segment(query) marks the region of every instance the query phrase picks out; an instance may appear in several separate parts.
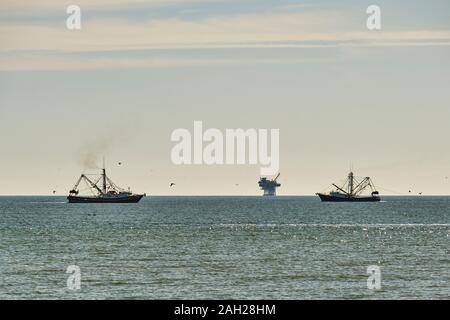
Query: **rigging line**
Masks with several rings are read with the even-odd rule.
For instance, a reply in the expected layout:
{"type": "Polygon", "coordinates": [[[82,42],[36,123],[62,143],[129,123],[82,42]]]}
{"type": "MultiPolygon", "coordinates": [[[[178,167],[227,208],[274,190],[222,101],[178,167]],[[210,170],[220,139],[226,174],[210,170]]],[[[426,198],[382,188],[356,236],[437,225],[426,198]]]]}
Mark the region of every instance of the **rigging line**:
{"type": "Polygon", "coordinates": [[[386,191],[394,193],[395,194],[402,195],[405,194],[397,191],[396,191],[380,187],[379,185],[378,188],[386,191]]]}
{"type": "Polygon", "coordinates": [[[320,191],[323,193],[324,193],[330,190],[333,186],[333,184],[331,184],[325,188],[320,191]]]}

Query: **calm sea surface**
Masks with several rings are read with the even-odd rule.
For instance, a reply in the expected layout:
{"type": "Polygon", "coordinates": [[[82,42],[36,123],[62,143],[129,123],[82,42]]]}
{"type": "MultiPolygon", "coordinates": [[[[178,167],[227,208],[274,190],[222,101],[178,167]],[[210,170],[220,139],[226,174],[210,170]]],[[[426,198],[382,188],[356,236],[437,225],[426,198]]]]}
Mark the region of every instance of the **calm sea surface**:
{"type": "Polygon", "coordinates": [[[0,197],[0,299],[124,299],[128,298],[147,299],[380,299],[450,298],[450,197],[386,197],[382,203],[322,203],[316,197],[146,197],[138,204],[67,204],[64,197],[0,197]],[[68,290],[66,269],[70,265],[78,265],[81,271],[81,290],[68,290]],[[381,271],[381,290],[367,289],[367,266],[379,266],[381,271]]]}

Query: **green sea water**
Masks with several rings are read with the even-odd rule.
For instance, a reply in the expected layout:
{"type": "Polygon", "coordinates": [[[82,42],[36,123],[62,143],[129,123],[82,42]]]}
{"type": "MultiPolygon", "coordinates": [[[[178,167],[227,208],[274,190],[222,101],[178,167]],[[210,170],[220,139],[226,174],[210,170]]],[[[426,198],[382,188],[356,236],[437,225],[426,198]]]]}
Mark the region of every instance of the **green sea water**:
{"type": "Polygon", "coordinates": [[[0,197],[0,298],[5,299],[420,299],[450,299],[450,197],[385,197],[381,203],[322,203],[315,197],[147,197],[137,204],[68,204],[64,197],[0,197]],[[80,267],[81,285],[79,290],[68,289],[66,269],[70,264],[80,267]],[[381,272],[381,290],[368,289],[368,266],[378,266],[381,272]]]}

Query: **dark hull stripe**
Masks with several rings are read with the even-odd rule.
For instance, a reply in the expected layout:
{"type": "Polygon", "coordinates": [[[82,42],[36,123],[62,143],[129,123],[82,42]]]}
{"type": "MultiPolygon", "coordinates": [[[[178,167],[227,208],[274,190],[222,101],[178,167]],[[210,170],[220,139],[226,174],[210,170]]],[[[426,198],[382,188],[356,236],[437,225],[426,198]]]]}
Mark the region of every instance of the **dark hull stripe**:
{"type": "Polygon", "coordinates": [[[68,196],[67,198],[69,203],[136,203],[140,201],[143,196],[144,195],[133,195],[133,196],[118,198],[104,198],[88,197],[68,196]]]}
{"type": "Polygon", "coordinates": [[[322,194],[318,194],[318,195],[323,202],[378,202],[382,199],[379,197],[372,196],[362,197],[337,197],[329,195],[322,194]]]}

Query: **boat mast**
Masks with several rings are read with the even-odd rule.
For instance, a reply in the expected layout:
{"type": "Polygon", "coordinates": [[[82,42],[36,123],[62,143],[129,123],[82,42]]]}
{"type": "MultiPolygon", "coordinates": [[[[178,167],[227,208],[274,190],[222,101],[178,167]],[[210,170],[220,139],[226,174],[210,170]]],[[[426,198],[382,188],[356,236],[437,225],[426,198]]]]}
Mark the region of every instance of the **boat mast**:
{"type": "Polygon", "coordinates": [[[354,185],[354,181],[353,172],[350,172],[348,177],[349,181],[349,194],[352,195],[353,195],[354,185]]]}
{"type": "Polygon", "coordinates": [[[106,194],[106,188],[107,190],[106,181],[107,180],[106,177],[105,160],[103,157],[103,168],[102,172],[103,184],[102,189],[104,194],[106,194]]]}

